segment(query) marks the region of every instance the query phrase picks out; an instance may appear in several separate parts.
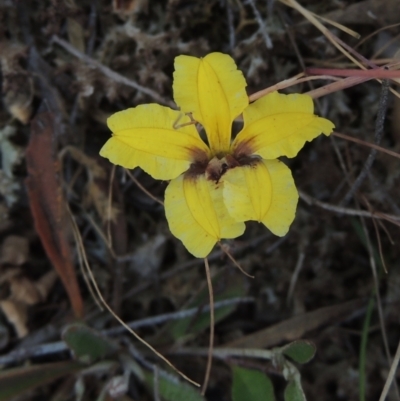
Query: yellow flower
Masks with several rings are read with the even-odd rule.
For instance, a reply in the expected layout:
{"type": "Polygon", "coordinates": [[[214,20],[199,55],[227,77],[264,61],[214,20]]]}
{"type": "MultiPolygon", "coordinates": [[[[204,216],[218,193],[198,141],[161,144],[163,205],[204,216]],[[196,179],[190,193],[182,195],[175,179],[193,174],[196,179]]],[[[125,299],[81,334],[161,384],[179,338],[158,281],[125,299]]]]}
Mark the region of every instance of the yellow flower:
{"type": "Polygon", "coordinates": [[[156,179],[171,180],[165,192],[165,211],[171,232],[182,241],[186,248],[196,257],[204,257],[208,255],[217,241],[223,238],[236,238],[245,231],[244,221],[253,220],[263,223],[277,236],[285,235],[294,219],[298,198],[298,194],[289,168],[277,159],[281,156],[294,157],[304,145],[322,133],[329,135],[335,126],[330,121],[315,115],[311,97],[300,94],[283,95],[276,92],[269,94],[250,104],[245,90],[246,84],[245,79],[230,56],[219,53],[212,53],[203,58],[180,56],[176,57],[173,88],[174,99],[181,111],[177,111],[155,104],[142,105],[116,113],[108,119],[108,125],[113,134],[99,153],[115,164],[128,168],[140,167],[156,179]],[[232,123],[242,113],[244,126],[233,141],[231,137],[232,123]],[[201,124],[205,131],[208,144],[200,137],[193,120],[201,124]]]}

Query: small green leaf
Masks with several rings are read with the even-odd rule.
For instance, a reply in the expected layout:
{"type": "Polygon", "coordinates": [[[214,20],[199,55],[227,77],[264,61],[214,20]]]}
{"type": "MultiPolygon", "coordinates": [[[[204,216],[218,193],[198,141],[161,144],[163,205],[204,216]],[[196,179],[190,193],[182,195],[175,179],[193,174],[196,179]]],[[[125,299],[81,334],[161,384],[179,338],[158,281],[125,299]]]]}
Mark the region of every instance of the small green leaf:
{"type": "MultiPolygon", "coordinates": [[[[158,382],[158,391],[162,399],[166,401],[205,401],[198,390],[186,383],[181,381],[175,376],[159,369],[158,382]]],[[[145,379],[148,389],[152,392],[154,391],[154,376],[153,372],[144,371],[145,379]]]]}
{"type": "Polygon", "coordinates": [[[105,338],[99,333],[85,325],[80,323],[74,323],[65,328],[62,334],[63,339],[79,361],[89,363],[99,359],[102,359],[115,352],[117,348],[112,342],[105,338]]]}
{"type": "Polygon", "coordinates": [[[288,384],[285,390],[284,395],[284,400],[287,401],[306,401],[306,398],[300,384],[295,380],[291,380],[288,384]]]}
{"type": "Polygon", "coordinates": [[[84,368],[84,366],[77,362],[71,361],[63,362],[37,365],[26,367],[11,369],[0,372],[0,401],[7,401],[25,393],[27,391],[43,385],[58,378],[78,371],[84,368]]]}
{"type": "Polygon", "coordinates": [[[312,342],[303,340],[299,340],[291,343],[283,347],[282,348],[282,353],[286,356],[290,357],[295,362],[303,364],[309,362],[314,356],[316,351],[316,347],[312,342]]]}
{"type": "Polygon", "coordinates": [[[268,376],[261,372],[256,370],[243,368],[234,365],[233,370],[232,397],[233,401],[274,401],[275,399],[273,386],[271,381],[268,376]]]}

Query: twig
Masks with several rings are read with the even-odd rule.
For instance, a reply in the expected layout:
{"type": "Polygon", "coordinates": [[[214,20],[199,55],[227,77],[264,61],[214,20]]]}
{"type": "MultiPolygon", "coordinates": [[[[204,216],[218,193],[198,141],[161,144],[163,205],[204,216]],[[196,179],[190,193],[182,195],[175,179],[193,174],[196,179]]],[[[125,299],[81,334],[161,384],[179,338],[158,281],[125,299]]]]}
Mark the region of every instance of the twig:
{"type": "Polygon", "coordinates": [[[400,216],[391,215],[379,212],[371,212],[363,210],[352,209],[334,205],[320,201],[308,195],[301,191],[299,191],[299,197],[309,205],[315,205],[320,207],[324,209],[335,213],[354,216],[359,216],[386,220],[392,222],[393,224],[400,225],[400,216]]]}
{"type": "Polygon", "coordinates": [[[328,95],[328,94],[343,90],[344,89],[352,87],[364,82],[375,79],[371,77],[348,77],[346,78],[323,86],[319,88],[313,90],[305,93],[315,99],[324,96],[328,95]]]}
{"type": "Polygon", "coordinates": [[[158,379],[162,378],[168,381],[176,384],[177,380],[176,381],[176,376],[151,363],[140,353],[132,343],[131,338],[123,337],[121,342],[127,347],[130,354],[142,365],[147,369],[153,372],[155,376],[157,369],[158,379]]]}
{"type": "Polygon", "coordinates": [[[159,352],[150,344],[141,337],[122,320],[114,311],[106,301],[95,279],[89,263],[83,243],[83,241],[76,222],[73,216],[71,214],[71,218],[73,225],[73,229],[76,233],[77,251],[82,253],[82,257],[86,271],[93,285],[94,290],[97,296],[101,303],[120,324],[122,326],[140,342],[149,349],[169,366],[178,374],[193,385],[200,387],[200,385],[196,382],[191,379],[177,368],[165,357],[159,352]]]}
{"type": "Polygon", "coordinates": [[[87,42],[86,52],[90,57],[92,54],[94,49],[96,38],[96,31],[97,9],[97,3],[96,1],[92,1],[90,7],[90,11],[88,24],[88,28],[89,38],[87,42]]]}
{"type": "MultiPolygon", "coordinates": [[[[378,314],[381,332],[384,348],[389,365],[392,365],[392,360],[390,352],[383,314],[382,302],[380,293],[378,276],[377,271],[376,263],[375,261],[374,252],[369,234],[365,221],[365,220],[362,216],[360,219],[363,230],[365,236],[366,246],[368,252],[370,265],[373,276],[375,296],[376,296],[378,314]]],[[[396,393],[397,399],[400,399],[398,387],[395,381],[394,386],[396,393]]],[[[356,203],[359,208],[358,202],[356,202],[356,203]]]]}
{"type": "Polygon", "coordinates": [[[218,246],[219,245],[221,249],[225,254],[240,271],[245,275],[250,278],[254,278],[255,277],[251,275],[244,271],[240,264],[236,261],[236,260],[224,246],[221,242],[218,242],[218,246]]]}
{"type": "MultiPolygon", "coordinates": [[[[382,89],[379,104],[378,114],[376,119],[375,130],[375,144],[379,145],[381,141],[384,129],[384,123],[386,115],[388,99],[389,87],[389,80],[384,80],[382,84],[382,89]]],[[[352,186],[343,199],[340,203],[342,206],[347,204],[353,197],[363,182],[369,171],[376,157],[377,153],[377,149],[372,149],[369,154],[365,163],[360,173],[354,182],[352,186]]]]}
{"type": "MultiPolygon", "coordinates": [[[[324,75],[310,76],[304,77],[304,73],[300,73],[293,77],[289,78],[267,88],[254,93],[254,94],[249,95],[249,102],[253,102],[269,93],[279,90],[285,89],[301,83],[316,80],[332,80],[336,83],[344,82],[346,80],[328,75],[324,75]]],[[[325,93],[314,96],[314,92],[321,88],[316,89],[306,93],[315,99],[325,95],[325,93]]],[[[321,87],[326,88],[327,86],[321,87]]]]}
{"type": "Polygon", "coordinates": [[[340,133],[336,132],[332,132],[332,134],[331,135],[357,143],[361,145],[369,147],[392,156],[396,158],[400,158],[400,153],[395,152],[384,148],[375,144],[371,143],[340,133]]]}
{"type": "Polygon", "coordinates": [[[273,45],[271,39],[268,34],[266,26],[259,11],[256,6],[254,0],[247,0],[247,4],[251,4],[250,5],[253,11],[255,17],[259,26],[265,42],[267,49],[272,49],[273,45]]]}
{"type": "Polygon", "coordinates": [[[206,371],[202,387],[201,394],[204,396],[207,389],[211,371],[212,363],[213,352],[214,338],[214,328],[215,324],[214,309],[214,296],[213,292],[211,274],[208,259],[204,258],[205,267],[208,289],[209,294],[210,310],[210,332],[209,347],[208,351],[206,371]]]}
{"type": "MultiPolygon", "coordinates": [[[[386,274],[388,274],[388,269],[387,269],[383,253],[381,240],[377,222],[375,219],[372,219],[376,235],[377,243],[382,266],[386,274]]],[[[369,209],[372,209],[372,207],[369,202],[366,198],[367,197],[363,196],[364,203],[366,203],[369,209]]],[[[385,228],[386,227],[382,224],[383,227],[385,228]]]]}
{"type": "MultiPolygon", "coordinates": [[[[187,269],[199,266],[203,260],[196,258],[183,262],[176,267],[160,275],[159,280],[165,280],[176,275],[183,271],[186,271],[187,269]]],[[[271,236],[268,232],[256,238],[241,245],[239,245],[235,248],[231,250],[232,255],[236,255],[250,248],[255,248],[259,246],[259,244],[263,242],[271,236]]],[[[133,297],[150,286],[153,282],[149,281],[147,282],[143,282],[130,290],[124,295],[124,299],[133,297]]],[[[280,238],[268,247],[264,252],[266,254],[270,254],[286,240],[288,236],[280,238]]],[[[219,260],[225,253],[221,250],[216,250],[209,255],[208,258],[209,262],[213,262],[219,260]]],[[[124,256],[127,260],[132,259],[132,254],[124,256]]]]}
{"type": "Polygon", "coordinates": [[[226,0],[225,2],[227,17],[228,26],[229,34],[229,46],[231,51],[234,49],[236,40],[235,37],[235,32],[234,23],[233,12],[229,2],[229,0],[226,0]]]}
{"type": "MultiPolygon", "coordinates": [[[[282,23],[285,27],[290,42],[295,52],[298,61],[304,73],[305,69],[306,71],[306,66],[303,58],[300,51],[295,38],[292,27],[287,24],[283,15],[282,16],[283,12],[278,8],[278,14],[280,18],[282,23]]],[[[306,80],[307,84],[311,90],[315,89],[314,84],[312,80],[306,80]]],[[[321,105],[319,100],[315,98],[316,102],[315,101],[316,105],[319,111],[321,111],[321,105]]]]}
{"type": "Polygon", "coordinates": [[[131,179],[145,194],[156,202],[164,206],[164,203],[159,199],[149,192],[134,176],[130,170],[126,169],[124,170],[131,179]]]}
{"type": "MultiPolygon", "coordinates": [[[[199,308],[197,307],[192,308],[176,312],[168,313],[155,316],[138,320],[127,324],[130,328],[135,329],[143,327],[152,326],[163,323],[173,320],[180,320],[189,317],[193,316],[199,313],[199,308]]],[[[215,302],[214,307],[216,310],[223,307],[230,306],[245,303],[254,302],[254,297],[236,297],[229,299],[215,302]]],[[[123,327],[116,327],[104,331],[103,334],[109,336],[113,336],[118,334],[124,332],[123,327]]],[[[207,313],[210,309],[210,305],[205,305],[201,307],[201,313],[207,313]]]]}
{"type": "Polygon", "coordinates": [[[28,358],[45,355],[50,355],[55,354],[66,351],[68,349],[67,344],[63,341],[54,342],[45,344],[36,345],[29,347],[25,348],[21,348],[13,351],[6,355],[0,356],[0,365],[4,365],[21,361],[28,358]]]}
{"type": "Polygon", "coordinates": [[[279,0],[284,4],[297,10],[301,14],[312,24],[321,31],[321,32],[332,44],[334,46],[348,58],[361,68],[364,67],[345,49],[343,47],[339,42],[337,36],[335,35],[328,29],[317,19],[315,15],[302,6],[295,0],[279,0]]]}
{"type": "Polygon", "coordinates": [[[394,359],[393,360],[388,376],[381,394],[379,401],[384,401],[387,395],[396,373],[397,367],[399,363],[400,359],[400,342],[399,342],[394,359]]]}
{"type": "Polygon", "coordinates": [[[296,265],[290,281],[290,284],[287,297],[287,305],[289,305],[293,296],[295,285],[297,281],[300,272],[302,268],[305,257],[305,253],[304,251],[300,251],[296,265]]]}
{"type": "Polygon", "coordinates": [[[346,163],[337,143],[334,135],[329,136],[333,148],[336,155],[338,159],[339,164],[344,176],[344,181],[346,181],[350,186],[352,183],[352,181],[348,171],[347,170],[346,163]]]}
{"type": "Polygon", "coordinates": [[[66,41],[60,38],[56,34],[52,38],[52,42],[58,44],[71,54],[83,61],[87,64],[97,69],[101,72],[106,76],[114,81],[119,83],[133,88],[140,92],[148,95],[159,103],[175,108],[175,104],[171,101],[167,100],[162,97],[155,91],[151,89],[147,88],[124,76],[114,71],[92,58],[79,51],[66,41]]]}
{"type": "Polygon", "coordinates": [[[384,68],[376,68],[367,70],[353,69],[337,69],[315,68],[311,67],[305,69],[305,73],[312,75],[319,75],[323,74],[332,76],[345,77],[352,77],[369,78],[376,79],[380,78],[385,79],[396,79],[400,78],[400,71],[395,71],[384,68]]]}
{"type": "MultiPolygon", "coordinates": [[[[84,267],[83,257],[82,256],[81,252],[77,252],[78,264],[86,285],[92,298],[95,302],[100,311],[104,310],[100,301],[97,297],[94,289],[90,279],[89,278],[84,267]]],[[[67,208],[71,219],[72,219],[72,213],[70,209],[68,202],[67,204],[67,208]]],[[[77,241],[76,234],[75,230],[74,232],[73,230],[73,235],[76,241],[77,241]]]]}
{"type": "MultiPolygon", "coordinates": [[[[273,359],[276,354],[273,350],[256,349],[246,348],[214,348],[213,356],[220,359],[225,359],[233,357],[247,358],[264,359],[269,360],[273,359]]],[[[180,349],[174,350],[169,354],[180,355],[193,355],[206,356],[208,352],[208,349],[204,348],[191,347],[182,348],[180,349]]]]}
{"type": "MultiPolygon", "coordinates": [[[[0,357],[0,365],[15,363],[28,358],[54,354],[66,351],[68,348],[65,342],[61,341],[33,346],[12,351],[8,354],[0,357]]],[[[147,318],[134,321],[126,324],[133,329],[139,329],[137,328],[152,326],[174,320],[179,320],[199,314],[199,309],[198,307],[175,312],[163,314],[147,318]]],[[[239,304],[244,303],[254,302],[254,298],[250,297],[237,297],[229,299],[215,302],[214,307],[216,309],[239,304]]],[[[101,334],[105,336],[114,336],[125,332],[125,327],[120,326],[101,331],[101,334]]],[[[207,313],[210,307],[208,304],[202,307],[202,313],[207,313]]]]}

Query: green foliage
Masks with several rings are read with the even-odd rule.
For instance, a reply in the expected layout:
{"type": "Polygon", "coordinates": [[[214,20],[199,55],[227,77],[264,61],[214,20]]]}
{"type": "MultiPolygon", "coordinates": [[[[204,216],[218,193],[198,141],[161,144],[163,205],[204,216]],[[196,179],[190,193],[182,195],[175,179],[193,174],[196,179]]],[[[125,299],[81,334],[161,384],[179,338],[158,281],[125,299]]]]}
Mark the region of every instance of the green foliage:
{"type": "Polygon", "coordinates": [[[316,348],[314,344],[308,341],[304,340],[299,340],[291,343],[287,345],[282,348],[282,353],[286,356],[290,357],[295,362],[303,364],[308,362],[315,356],[316,348]]]}
{"type": "Polygon", "coordinates": [[[275,399],[273,386],[271,381],[268,376],[257,370],[243,368],[234,365],[233,370],[232,399],[234,401],[274,401],[275,399]]]}
{"type": "Polygon", "coordinates": [[[306,398],[303,391],[300,383],[296,380],[291,380],[288,384],[285,390],[284,397],[285,401],[306,401],[306,398]]]}
{"type": "MultiPolygon", "coordinates": [[[[285,401],[306,401],[304,393],[302,389],[300,372],[296,366],[291,360],[301,364],[309,362],[314,356],[316,351],[316,347],[312,342],[304,340],[298,340],[281,347],[277,347],[270,350],[258,350],[256,349],[248,350],[247,356],[271,360],[274,366],[280,371],[288,383],[284,395],[285,401]]],[[[275,399],[273,386],[271,380],[264,374],[258,371],[234,366],[233,368],[232,397],[233,401],[274,401],[275,399]]]]}
{"type": "Polygon", "coordinates": [[[117,350],[115,345],[109,340],[105,338],[99,333],[85,325],[80,323],[75,323],[66,327],[63,332],[62,337],[77,359],[82,362],[89,363],[104,358],[117,350]]]}
{"type": "MultiPolygon", "coordinates": [[[[157,378],[158,391],[162,399],[166,401],[205,401],[205,399],[200,395],[199,391],[192,386],[178,379],[177,377],[165,372],[166,371],[159,370],[158,380],[157,378]]],[[[154,387],[154,372],[144,371],[146,385],[147,385],[150,391],[153,391],[154,387]]]]}
{"type": "Polygon", "coordinates": [[[0,373],[0,401],[7,401],[25,393],[25,392],[48,383],[65,375],[77,372],[83,368],[82,364],[77,362],[69,361],[68,362],[54,363],[11,369],[0,373]]]}

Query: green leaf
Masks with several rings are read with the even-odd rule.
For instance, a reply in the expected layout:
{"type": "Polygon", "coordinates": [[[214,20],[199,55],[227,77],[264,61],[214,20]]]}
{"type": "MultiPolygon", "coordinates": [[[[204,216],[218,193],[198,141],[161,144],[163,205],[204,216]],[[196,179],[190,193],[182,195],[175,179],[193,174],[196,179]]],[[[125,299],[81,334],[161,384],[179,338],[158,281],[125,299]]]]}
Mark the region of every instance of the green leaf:
{"type": "Polygon", "coordinates": [[[267,376],[260,371],[233,366],[233,373],[232,396],[233,401],[274,401],[275,399],[273,386],[271,381],[268,376],[267,376]]]}
{"type": "Polygon", "coordinates": [[[314,356],[316,351],[316,347],[312,342],[304,340],[297,340],[283,347],[282,348],[282,353],[286,356],[290,357],[295,362],[303,364],[309,362],[314,356]]]}
{"type": "Polygon", "coordinates": [[[12,399],[17,396],[21,395],[30,390],[43,385],[65,375],[77,372],[85,367],[82,364],[72,361],[64,362],[36,365],[27,367],[10,369],[5,371],[0,372],[0,401],[7,401],[12,399]]]}
{"type": "Polygon", "coordinates": [[[74,323],[65,328],[62,334],[63,339],[79,361],[89,363],[104,358],[117,350],[116,346],[110,341],[94,330],[83,324],[79,323],[74,323]]]}
{"type": "MultiPolygon", "coordinates": [[[[158,391],[162,399],[166,401],[205,401],[198,390],[193,387],[185,382],[180,381],[177,377],[173,375],[159,369],[158,382],[158,391]]],[[[153,372],[144,371],[145,381],[150,392],[154,392],[154,376],[153,372]]]]}
{"type": "Polygon", "coordinates": [[[300,383],[295,380],[291,380],[288,384],[285,390],[284,395],[284,400],[287,401],[306,401],[306,398],[302,389],[300,383]]]}

